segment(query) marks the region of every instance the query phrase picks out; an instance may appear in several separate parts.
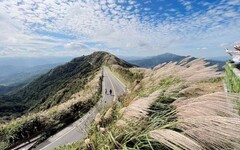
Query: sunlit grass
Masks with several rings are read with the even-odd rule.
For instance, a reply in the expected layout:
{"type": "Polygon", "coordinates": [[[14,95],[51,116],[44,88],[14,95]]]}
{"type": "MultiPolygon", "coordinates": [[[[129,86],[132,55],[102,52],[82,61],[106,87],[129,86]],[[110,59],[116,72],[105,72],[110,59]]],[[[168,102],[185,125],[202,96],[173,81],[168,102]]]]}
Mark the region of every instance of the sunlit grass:
{"type": "MultiPolygon", "coordinates": [[[[183,61],[179,63],[171,63],[159,66],[150,71],[148,70],[144,72],[144,78],[136,82],[132,82],[131,87],[131,91],[124,96],[121,100],[122,105],[120,106],[119,111],[115,111],[114,116],[119,116],[103,126],[108,131],[103,134],[94,124],[88,138],[92,141],[95,149],[142,149],[146,150],[165,149],[235,149],[239,149],[240,143],[239,130],[240,120],[239,116],[233,108],[238,109],[239,95],[235,94],[227,94],[223,92],[222,77],[222,73],[217,71],[216,66],[208,66],[204,60],[199,59],[189,63],[183,61]]],[[[86,148],[84,143],[78,148],[82,149],[86,148]]]]}

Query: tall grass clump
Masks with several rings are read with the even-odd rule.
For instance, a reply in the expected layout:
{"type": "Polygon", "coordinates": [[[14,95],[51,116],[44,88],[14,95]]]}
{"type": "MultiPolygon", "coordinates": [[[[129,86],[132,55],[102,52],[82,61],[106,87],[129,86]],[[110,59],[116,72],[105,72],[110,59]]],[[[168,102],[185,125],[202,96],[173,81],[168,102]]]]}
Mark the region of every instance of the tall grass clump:
{"type": "MultiPolygon", "coordinates": [[[[123,119],[121,115],[116,107],[112,109],[112,114],[113,120],[101,125],[106,129],[106,132],[101,132],[97,124],[93,124],[88,136],[88,138],[92,141],[94,149],[142,149],[146,150],[161,149],[167,149],[167,147],[157,141],[149,136],[149,132],[160,127],[165,128],[170,128],[174,125],[177,120],[175,116],[174,118],[175,112],[174,107],[170,105],[174,100],[173,98],[163,97],[157,97],[155,101],[149,106],[149,110],[146,115],[150,116],[141,120],[135,121],[129,121],[125,120],[126,125],[120,127],[116,125],[117,120],[123,119]]],[[[76,145],[80,149],[87,149],[86,144],[76,145]]],[[[63,149],[70,146],[66,145],[66,146],[58,148],[63,149]]],[[[108,114],[109,110],[102,114],[108,114]]],[[[74,150],[77,147],[73,147],[74,150]]]]}

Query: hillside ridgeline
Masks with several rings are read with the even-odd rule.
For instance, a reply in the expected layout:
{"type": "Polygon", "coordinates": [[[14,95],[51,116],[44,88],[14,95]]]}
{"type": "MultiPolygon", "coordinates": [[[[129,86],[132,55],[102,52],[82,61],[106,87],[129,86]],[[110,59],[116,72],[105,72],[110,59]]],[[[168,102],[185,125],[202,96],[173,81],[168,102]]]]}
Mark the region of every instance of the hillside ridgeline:
{"type": "Polygon", "coordinates": [[[25,140],[33,137],[37,135],[41,135],[45,138],[77,119],[90,110],[101,97],[101,86],[102,66],[120,65],[125,68],[132,67],[132,65],[125,62],[106,52],[96,52],[90,55],[80,57],[74,59],[70,62],[56,68],[43,75],[15,93],[7,95],[2,95],[0,99],[3,105],[0,106],[2,118],[10,117],[16,113],[18,114],[16,115],[25,114],[18,119],[13,119],[9,122],[4,124],[0,124],[0,149],[3,149],[12,145],[15,145],[25,140]]]}
{"type": "Polygon", "coordinates": [[[0,112],[1,116],[5,116],[17,114],[22,114],[28,112],[37,112],[41,110],[45,110],[63,102],[67,101],[73,94],[83,89],[85,84],[89,82],[95,75],[97,71],[101,70],[101,66],[104,64],[118,64],[124,67],[130,67],[131,65],[113,56],[108,53],[102,52],[96,52],[90,55],[80,57],[74,59],[70,62],[55,68],[48,72],[14,93],[11,93],[7,95],[0,96],[0,103],[1,101],[0,112]]]}

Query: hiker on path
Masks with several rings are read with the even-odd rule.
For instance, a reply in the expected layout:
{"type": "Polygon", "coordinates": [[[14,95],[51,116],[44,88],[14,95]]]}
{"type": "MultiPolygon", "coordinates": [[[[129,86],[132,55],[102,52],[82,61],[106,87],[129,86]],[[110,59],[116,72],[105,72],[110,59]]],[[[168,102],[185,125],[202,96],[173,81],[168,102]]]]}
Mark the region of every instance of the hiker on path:
{"type": "Polygon", "coordinates": [[[105,93],[107,96],[107,89],[105,89],[105,93]]]}
{"type": "Polygon", "coordinates": [[[112,95],[112,90],[110,89],[109,93],[110,91],[110,95],[112,95]]]}

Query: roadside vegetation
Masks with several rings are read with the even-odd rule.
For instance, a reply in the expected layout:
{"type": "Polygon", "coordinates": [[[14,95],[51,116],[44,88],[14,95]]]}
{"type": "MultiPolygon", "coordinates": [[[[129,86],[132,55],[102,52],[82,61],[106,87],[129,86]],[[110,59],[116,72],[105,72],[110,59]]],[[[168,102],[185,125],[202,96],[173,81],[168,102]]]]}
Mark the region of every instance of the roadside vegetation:
{"type": "Polygon", "coordinates": [[[131,67],[133,66],[106,52],[96,52],[90,55],[79,57],[64,65],[58,67],[43,75],[18,91],[9,95],[0,96],[0,102],[4,102],[0,107],[1,118],[6,117],[10,117],[16,113],[16,116],[22,115],[22,116],[7,122],[0,124],[0,149],[10,148],[35,137],[40,135],[39,142],[40,142],[81,117],[91,109],[97,102],[100,99],[102,90],[102,66],[111,64],[120,65],[124,67],[131,67]]]}
{"type": "Polygon", "coordinates": [[[53,107],[47,110],[36,113],[30,113],[8,123],[0,125],[0,133],[1,137],[0,141],[0,149],[4,149],[10,146],[18,144],[18,143],[34,137],[40,135],[42,136],[41,140],[43,140],[47,137],[53,134],[70,123],[79,118],[91,109],[101,97],[101,82],[99,79],[101,75],[101,72],[98,72],[96,76],[86,85],[85,85],[84,89],[72,95],[70,99],[64,103],[53,107]]]}
{"type": "MultiPolygon", "coordinates": [[[[240,93],[240,80],[238,76],[234,73],[234,71],[235,69],[235,72],[239,72],[239,69],[236,68],[236,65],[230,63],[230,62],[227,62],[226,66],[225,64],[225,70],[226,74],[225,78],[226,84],[228,88],[229,92],[231,92],[240,93]]],[[[239,73],[238,74],[239,76],[239,73]]]]}
{"type": "Polygon", "coordinates": [[[114,65],[110,66],[111,71],[113,72],[115,76],[116,76],[125,84],[129,87],[131,87],[134,83],[135,81],[135,85],[138,81],[139,83],[143,78],[143,73],[141,69],[133,68],[125,68],[118,65],[114,65]]]}
{"type": "Polygon", "coordinates": [[[152,69],[128,69],[124,73],[122,68],[117,66],[110,69],[120,76],[122,71],[121,80],[128,85],[129,92],[120,100],[121,105],[116,106],[112,106],[113,111],[111,120],[106,121],[104,117],[106,113],[100,114],[95,118],[100,118],[93,124],[88,136],[86,140],[70,144],[57,148],[58,150],[69,149],[137,149],[144,149],[148,150],[159,149],[193,149],[197,150],[204,149],[240,149],[240,138],[238,134],[240,131],[240,119],[239,115],[235,109],[235,101],[239,102],[240,98],[238,94],[226,94],[223,90],[222,80],[223,78],[223,73],[218,71],[217,66],[209,66],[207,62],[201,59],[194,60],[189,62],[187,58],[181,62],[164,64],[158,66],[152,69]],[[132,74],[137,72],[141,72],[141,78],[133,78],[132,74]]]}

